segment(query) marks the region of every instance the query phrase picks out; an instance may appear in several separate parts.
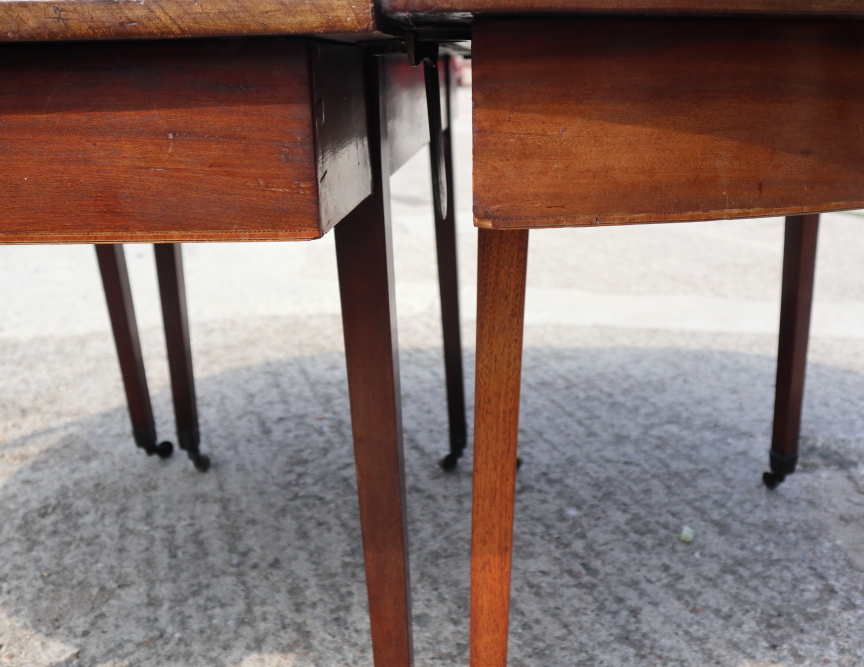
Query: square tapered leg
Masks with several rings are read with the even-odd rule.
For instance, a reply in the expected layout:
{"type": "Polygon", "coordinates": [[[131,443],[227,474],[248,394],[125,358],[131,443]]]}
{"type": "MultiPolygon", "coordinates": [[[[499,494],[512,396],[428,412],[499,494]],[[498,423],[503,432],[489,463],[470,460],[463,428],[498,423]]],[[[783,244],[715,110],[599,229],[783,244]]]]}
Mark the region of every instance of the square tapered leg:
{"type": "Polygon", "coordinates": [[[480,229],[479,234],[477,336],[477,363],[476,370],[472,533],[470,662],[472,667],[506,667],[517,453],[523,327],[528,238],[528,230],[502,231],[480,229]]]}
{"type": "Polygon", "coordinates": [[[768,488],[776,488],[788,475],[793,473],[797,463],[808,343],[814,281],[819,215],[789,216],[786,221],[779,339],[772,444],[770,455],[771,472],[764,473],[763,479],[768,488]]]}
{"type": "Polygon", "coordinates": [[[336,226],[335,233],[350,404],[374,660],[376,667],[410,667],[412,659],[411,615],[401,410],[389,198],[388,134],[386,120],[380,111],[384,94],[380,62],[370,57],[367,70],[368,95],[370,106],[370,150],[372,157],[374,193],[336,226]]]}
{"type": "Polygon", "coordinates": [[[123,246],[119,244],[106,244],[95,246],[112,329],[136,444],[150,455],[156,454],[162,458],[170,457],[174,447],[170,442],[157,443],[157,433],[146,378],[123,246]]]}
{"type": "Polygon", "coordinates": [[[185,450],[198,471],[204,472],[209,468],[210,462],[208,457],[199,452],[200,437],[186,302],[185,285],[180,244],[154,244],[162,310],[179,448],[185,450]]]}
{"type": "Polygon", "coordinates": [[[446,212],[443,216],[438,206],[434,206],[438,274],[441,305],[450,445],[450,451],[440,463],[445,470],[454,470],[467,444],[467,428],[465,408],[464,376],[461,343],[455,214],[455,194],[452,151],[452,107],[455,88],[451,58],[447,56],[439,60],[439,67],[444,68],[445,96],[442,111],[446,120],[443,132],[443,147],[447,201],[446,212]]]}

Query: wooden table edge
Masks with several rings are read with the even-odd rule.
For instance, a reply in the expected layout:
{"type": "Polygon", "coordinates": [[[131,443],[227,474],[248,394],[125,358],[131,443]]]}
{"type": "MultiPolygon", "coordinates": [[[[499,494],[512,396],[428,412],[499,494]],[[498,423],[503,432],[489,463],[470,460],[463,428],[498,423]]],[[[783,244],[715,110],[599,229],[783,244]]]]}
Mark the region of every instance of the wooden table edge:
{"type": "Polygon", "coordinates": [[[864,201],[841,203],[815,207],[794,207],[779,209],[737,209],[669,214],[658,214],[611,216],[579,216],[555,218],[489,218],[474,216],[474,226],[481,229],[526,229],[613,226],[644,224],[680,223],[715,220],[727,220],[793,216],[797,215],[831,213],[858,210],[864,208],[864,201]]]}

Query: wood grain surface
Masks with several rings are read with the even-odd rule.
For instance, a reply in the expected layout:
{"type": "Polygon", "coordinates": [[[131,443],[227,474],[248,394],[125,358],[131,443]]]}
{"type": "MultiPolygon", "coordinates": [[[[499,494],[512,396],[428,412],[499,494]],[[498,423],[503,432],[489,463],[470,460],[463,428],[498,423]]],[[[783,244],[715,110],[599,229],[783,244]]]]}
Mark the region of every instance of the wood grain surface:
{"type": "Polygon", "coordinates": [[[429,129],[423,69],[422,65],[413,68],[404,54],[392,54],[382,57],[384,70],[383,93],[385,97],[386,120],[388,128],[389,144],[389,162],[392,174],[396,171],[425,145],[429,142],[429,129]]]}
{"type": "Polygon", "coordinates": [[[800,432],[815,272],[819,221],[819,215],[790,217],[786,220],[777,365],[774,414],[771,453],[787,460],[797,456],[800,432]]]}
{"type": "Polygon", "coordinates": [[[0,76],[5,88],[0,100],[0,155],[7,167],[0,171],[0,243],[315,239],[372,191],[368,160],[364,161],[366,119],[339,110],[349,96],[363,93],[355,86],[326,93],[329,123],[350,122],[346,131],[318,132],[320,140],[316,143],[309,60],[322,49],[334,49],[350,66],[330,69],[350,78],[361,57],[360,48],[342,45],[312,46],[305,40],[265,39],[227,42],[197,41],[0,45],[0,76]],[[320,216],[318,195],[330,185],[339,186],[320,216]],[[319,187],[318,167],[331,170],[319,187]],[[359,181],[345,185],[352,175],[359,181]]]}
{"type": "Polygon", "coordinates": [[[478,19],[474,27],[474,210],[476,225],[495,228],[574,226],[783,215],[864,207],[864,24],[858,22],[754,19],[555,19],[528,20],[478,19]]]}
{"type": "Polygon", "coordinates": [[[444,465],[454,465],[465,449],[467,442],[467,426],[460,321],[455,189],[453,150],[452,118],[456,109],[456,70],[452,57],[446,56],[438,62],[444,86],[442,104],[442,124],[444,128],[444,154],[447,204],[446,215],[442,217],[438,206],[433,206],[435,229],[439,292],[440,297],[449,431],[451,460],[445,460],[444,465]]]}
{"type": "Polygon", "coordinates": [[[383,114],[386,96],[382,88],[386,75],[384,62],[371,56],[367,62],[366,79],[370,114],[370,137],[374,194],[366,199],[334,229],[339,280],[348,382],[373,653],[375,667],[412,667],[412,624],[405,480],[390,204],[388,126],[383,114]]]}
{"type": "Polygon", "coordinates": [[[560,14],[618,14],[660,15],[751,14],[791,15],[859,18],[864,16],[864,0],[827,0],[816,2],[812,0],[381,0],[385,13],[395,16],[408,15],[417,18],[463,18],[469,15],[553,13],[560,14]]]}
{"type": "Polygon", "coordinates": [[[147,440],[156,446],[156,426],[146,376],[125,255],[122,245],[104,244],[95,246],[104,291],[128,407],[133,432],[138,440],[147,440]]]}
{"type": "Polygon", "coordinates": [[[162,244],[154,244],[154,249],[166,346],[178,444],[182,447],[193,441],[196,451],[200,436],[190,336],[181,243],[162,244]]]}
{"type": "Polygon", "coordinates": [[[1,0],[0,5],[0,41],[73,40],[273,35],[368,33],[374,30],[373,3],[369,0],[145,0],[1,0]]]}
{"type": "Polygon", "coordinates": [[[478,273],[474,457],[472,515],[472,552],[470,634],[470,667],[506,667],[518,434],[524,310],[528,241],[528,230],[495,231],[480,229],[478,243],[478,273]]]}
{"type": "Polygon", "coordinates": [[[325,233],[343,218],[372,192],[372,176],[368,135],[367,100],[364,86],[363,59],[357,47],[323,42],[310,42],[310,54],[315,133],[315,140],[321,232],[325,233]]]}

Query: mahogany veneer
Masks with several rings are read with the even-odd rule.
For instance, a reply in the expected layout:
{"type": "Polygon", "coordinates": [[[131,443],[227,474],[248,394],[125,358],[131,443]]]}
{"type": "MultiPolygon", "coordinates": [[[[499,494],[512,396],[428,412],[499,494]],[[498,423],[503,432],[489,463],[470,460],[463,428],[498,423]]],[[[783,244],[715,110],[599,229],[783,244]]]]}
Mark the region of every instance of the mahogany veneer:
{"type": "Polygon", "coordinates": [[[720,15],[724,14],[825,16],[851,18],[864,18],[864,0],[827,0],[816,2],[809,0],[381,0],[385,12],[396,17],[407,16],[412,22],[464,20],[472,15],[494,14],[498,15],[519,14],[604,14],[625,15],[629,14],[669,16],[682,15],[720,15]]]}
{"type": "Polygon", "coordinates": [[[358,47],[299,40],[261,39],[231,42],[217,41],[0,45],[0,79],[5,83],[0,102],[0,155],[9,168],[0,170],[0,243],[183,241],[313,239],[321,236],[372,192],[361,52],[358,47]]]}
{"type": "MultiPolygon", "coordinates": [[[[382,57],[383,76],[387,84],[381,93],[384,97],[382,104],[386,112],[388,139],[389,171],[393,174],[429,142],[429,129],[424,80],[422,67],[412,67],[405,56],[401,54],[393,54],[382,57]]],[[[442,126],[448,128],[448,120],[443,113],[442,118],[442,126]]]]}
{"type": "Polygon", "coordinates": [[[77,40],[192,37],[310,34],[334,34],[353,40],[375,30],[373,3],[353,0],[145,0],[60,0],[53,2],[42,0],[2,0],[0,4],[0,41],[10,40],[21,41],[73,39],[77,40]]]}
{"type": "Polygon", "coordinates": [[[489,228],[528,228],[758,217],[864,208],[864,78],[864,24],[857,22],[732,19],[562,19],[477,20],[474,26],[474,213],[477,226],[489,228]]]}

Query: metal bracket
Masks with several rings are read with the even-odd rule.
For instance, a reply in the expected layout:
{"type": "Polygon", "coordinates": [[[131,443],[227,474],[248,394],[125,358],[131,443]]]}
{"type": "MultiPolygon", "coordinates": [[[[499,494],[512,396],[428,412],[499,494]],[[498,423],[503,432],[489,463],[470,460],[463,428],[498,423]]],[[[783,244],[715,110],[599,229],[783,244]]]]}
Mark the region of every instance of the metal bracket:
{"type": "Polygon", "coordinates": [[[406,38],[406,45],[409,62],[415,67],[423,63],[429,125],[432,175],[433,202],[443,220],[447,214],[447,186],[445,158],[438,61],[439,44],[435,42],[419,42],[414,33],[407,33],[406,38]]]}

